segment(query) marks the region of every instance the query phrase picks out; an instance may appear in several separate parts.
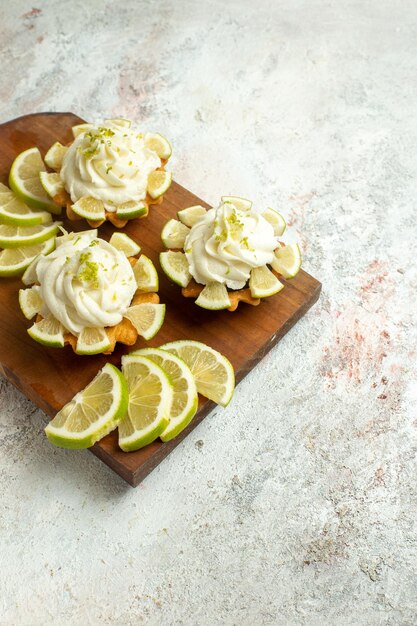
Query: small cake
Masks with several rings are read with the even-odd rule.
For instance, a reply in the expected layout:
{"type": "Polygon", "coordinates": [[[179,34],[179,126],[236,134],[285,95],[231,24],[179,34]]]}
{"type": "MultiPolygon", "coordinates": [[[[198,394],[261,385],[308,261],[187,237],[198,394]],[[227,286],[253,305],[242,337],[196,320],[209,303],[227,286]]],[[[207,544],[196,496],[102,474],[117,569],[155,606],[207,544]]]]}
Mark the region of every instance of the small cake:
{"type": "Polygon", "coordinates": [[[50,148],[45,157],[45,164],[56,173],[42,172],[41,177],[42,184],[55,203],[61,206],[66,206],[67,215],[70,220],[86,219],[90,226],[95,228],[107,220],[120,229],[126,224],[127,220],[147,216],[149,205],[159,203],[171,183],[172,175],[164,169],[171,154],[171,145],[161,134],[141,133],[129,120],[119,119],[109,119],[100,124],[81,124],[73,127],[74,140],[70,145],[64,146],[57,142],[50,148]]]}
{"type": "Polygon", "coordinates": [[[125,235],[116,232],[108,242],[97,237],[97,230],[83,232],[66,234],[57,238],[55,251],[38,257],[23,275],[23,283],[34,286],[19,291],[19,303],[24,314],[29,320],[36,316],[36,321],[28,330],[29,336],[48,347],[63,347],[68,343],[77,354],[112,353],[117,342],[132,346],[140,335],[147,340],[153,337],[163,323],[166,305],[159,304],[158,287],[158,275],[150,259],[144,255],[138,256],[141,248],[125,235]]]}
{"type": "Polygon", "coordinates": [[[257,306],[261,299],[278,293],[285,286],[277,277],[291,278],[296,275],[301,265],[301,258],[298,245],[285,246],[279,239],[286,227],[285,221],[279,213],[272,209],[261,212],[254,211],[249,200],[232,196],[223,196],[218,207],[207,210],[201,206],[190,207],[178,212],[178,220],[172,219],[167,222],[162,232],[162,241],[168,250],[160,254],[161,267],[169,278],[181,286],[183,296],[196,298],[196,304],[210,310],[227,309],[234,312],[240,301],[257,306]]]}

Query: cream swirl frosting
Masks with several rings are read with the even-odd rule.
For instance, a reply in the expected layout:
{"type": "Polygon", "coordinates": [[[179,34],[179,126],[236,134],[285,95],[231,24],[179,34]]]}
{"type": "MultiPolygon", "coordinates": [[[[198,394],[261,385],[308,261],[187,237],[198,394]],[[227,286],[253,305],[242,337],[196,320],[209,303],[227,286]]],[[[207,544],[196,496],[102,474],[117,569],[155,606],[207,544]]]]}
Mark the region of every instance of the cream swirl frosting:
{"type": "Polygon", "coordinates": [[[242,289],[250,277],[250,269],[270,263],[273,259],[274,251],[278,246],[278,241],[274,234],[273,227],[259,214],[251,210],[239,210],[231,202],[225,202],[210,210],[192,227],[185,240],[184,249],[189,265],[189,272],[198,283],[221,282],[231,289],[242,289]]]}
{"type": "Polygon", "coordinates": [[[109,327],[117,325],[121,321],[129,306],[137,287],[132,268],[126,256],[102,239],[96,238],[92,239],[87,232],[71,239],[67,239],[59,245],[58,237],[56,250],[47,256],[40,258],[36,266],[37,280],[40,284],[40,292],[44,305],[41,312],[44,317],[49,313],[62,323],[66,330],[77,335],[86,327],[109,327]]]}
{"type": "Polygon", "coordinates": [[[91,197],[103,201],[106,211],[115,212],[118,205],[132,201],[139,202],[145,199],[149,174],[161,166],[161,161],[157,154],[145,146],[145,137],[137,129],[121,125],[114,121],[109,120],[100,125],[88,125],[87,129],[76,137],[64,156],[60,175],[73,203],[84,197],[91,197]]]}

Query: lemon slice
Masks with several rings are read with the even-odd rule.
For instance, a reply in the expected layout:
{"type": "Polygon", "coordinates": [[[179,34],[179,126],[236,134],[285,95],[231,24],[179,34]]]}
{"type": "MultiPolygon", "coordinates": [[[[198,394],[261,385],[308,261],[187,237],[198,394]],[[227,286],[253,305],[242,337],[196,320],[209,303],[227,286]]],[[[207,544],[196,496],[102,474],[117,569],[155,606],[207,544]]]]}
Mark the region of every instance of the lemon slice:
{"type": "Polygon", "coordinates": [[[154,292],[158,291],[159,285],[159,278],[155,267],[152,261],[147,256],[142,254],[133,267],[133,272],[136,280],[137,286],[142,292],[154,292]]]}
{"type": "Polygon", "coordinates": [[[155,363],[144,356],[122,356],[122,371],[127,381],[129,396],[127,415],[119,426],[119,445],[123,451],[131,451],[139,449],[152,442],[165,431],[169,423],[173,396],[172,385],[167,374],[155,363]]]}
{"type": "Polygon", "coordinates": [[[302,259],[298,244],[291,244],[278,248],[275,252],[274,258],[271,264],[272,268],[286,279],[292,278],[297,274],[301,267],[302,259]]]}
{"type": "Polygon", "coordinates": [[[280,213],[273,209],[268,208],[261,214],[273,227],[275,236],[281,236],[284,232],[286,228],[286,224],[285,220],[280,213]]]}
{"type": "Polygon", "coordinates": [[[165,137],[158,133],[153,134],[147,133],[144,140],[145,141],[145,145],[148,149],[153,151],[162,159],[167,159],[171,156],[172,152],[172,148],[169,142],[165,137]]]}
{"type": "Polygon", "coordinates": [[[40,287],[38,285],[34,285],[34,286],[28,289],[19,289],[19,304],[22,312],[27,319],[30,320],[36,315],[41,312],[43,302],[40,291],[40,287]]]}
{"type": "Polygon", "coordinates": [[[183,359],[190,369],[194,377],[198,392],[204,396],[225,407],[230,401],[233,395],[235,383],[234,370],[232,364],[224,355],[203,343],[191,340],[180,340],[165,344],[160,348],[170,352],[183,359]]]}
{"type": "Polygon", "coordinates": [[[98,234],[98,229],[90,229],[85,231],[73,231],[65,234],[56,238],[56,246],[57,248],[62,245],[71,241],[76,242],[78,241],[80,237],[87,238],[90,242],[97,238],[98,234]]]}
{"type": "Polygon", "coordinates": [[[165,304],[141,303],[130,307],[124,315],[125,318],[129,319],[139,334],[146,340],[152,339],[160,329],[164,321],[166,309],[165,304]]]}
{"type": "Polygon", "coordinates": [[[172,181],[172,173],[161,170],[157,170],[150,173],[148,179],[148,183],[147,190],[152,199],[158,199],[161,195],[165,193],[170,186],[172,181]]]}
{"type": "Polygon", "coordinates": [[[79,216],[88,220],[94,221],[105,220],[105,210],[103,202],[92,197],[83,197],[71,206],[72,210],[79,216]]]}
{"type": "Polygon", "coordinates": [[[184,253],[179,251],[168,251],[160,253],[160,264],[165,274],[174,282],[182,287],[186,287],[189,283],[191,279],[191,275],[189,271],[189,265],[186,257],[184,253]]]}
{"type": "Polygon", "coordinates": [[[87,327],[82,330],[77,339],[76,350],[75,350],[77,354],[86,355],[91,355],[105,352],[110,349],[111,343],[104,328],[97,328],[87,327]]]}
{"type": "Polygon", "coordinates": [[[148,213],[148,208],[146,204],[142,202],[137,202],[131,201],[117,206],[116,216],[121,219],[128,220],[146,216],[148,213]]]}
{"type": "Polygon", "coordinates": [[[38,209],[31,209],[15,196],[15,194],[6,186],[0,183],[0,223],[21,226],[28,226],[52,222],[51,214],[47,211],[43,211],[38,209]]]}
{"type": "Polygon", "coordinates": [[[186,226],[190,228],[202,218],[207,212],[205,208],[200,205],[195,205],[182,210],[178,211],[177,216],[180,221],[186,226]]]}
{"type": "Polygon", "coordinates": [[[125,233],[115,232],[114,231],[108,243],[118,250],[122,252],[128,257],[135,256],[139,254],[141,249],[139,245],[125,233]]]}
{"type": "Polygon", "coordinates": [[[52,213],[60,213],[61,207],[55,204],[45,192],[41,184],[39,176],[41,171],[45,171],[45,166],[38,148],[34,147],[27,150],[18,155],[12,164],[9,176],[9,182],[10,186],[17,196],[31,208],[47,210],[52,213]]]}
{"type": "Polygon", "coordinates": [[[55,142],[48,151],[45,156],[45,162],[47,166],[56,171],[60,170],[62,166],[62,162],[65,155],[69,147],[64,146],[59,142],[55,142]]]}
{"type": "Polygon", "coordinates": [[[250,210],[252,206],[252,201],[251,201],[247,199],[235,196],[222,196],[221,199],[223,203],[232,203],[237,209],[242,210],[250,210]]]}
{"type": "Polygon", "coordinates": [[[169,441],[178,435],[190,423],[196,412],[198,407],[198,397],[196,385],[191,371],[182,359],[173,354],[163,350],[155,348],[145,348],[133,352],[128,356],[143,356],[149,359],[158,365],[168,375],[173,387],[173,398],[170,413],[170,420],[168,425],[160,436],[163,441],[169,441]]]}
{"type": "Polygon", "coordinates": [[[0,247],[5,248],[15,248],[23,246],[32,246],[37,245],[55,236],[59,226],[61,225],[61,222],[52,222],[51,224],[30,226],[19,226],[0,224],[0,247]]]}
{"type": "Polygon", "coordinates": [[[184,247],[184,243],[187,236],[191,229],[189,228],[179,221],[175,219],[170,219],[164,226],[161,233],[161,237],[162,241],[166,248],[175,249],[181,249],[184,247]]]}
{"type": "Polygon", "coordinates": [[[81,123],[83,124],[76,125],[72,127],[72,133],[74,138],[77,138],[80,134],[84,133],[93,128],[93,124],[85,123],[81,123]]]}
{"type": "Polygon", "coordinates": [[[0,275],[17,275],[23,272],[22,280],[25,285],[33,284],[38,279],[35,272],[37,262],[40,257],[48,254],[55,249],[55,238],[51,238],[45,242],[36,246],[28,246],[20,248],[11,248],[3,250],[0,254],[0,275]]]}
{"type": "Polygon", "coordinates": [[[51,443],[61,447],[73,449],[88,448],[117,427],[126,414],[128,402],[128,390],[126,381],[120,371],[108,362],[98,373],[94,379],[67,404],[63,407],[45,429],[46,436],[51,443]]]}
{"type": "Polygon", "coordinates": [[[113,118],[105,120],[105,123],[110,123],[114,125],[122,127],[129,128],[131,127],[131,121],[127,119],[123,118],[113,118]]]}
{"type": "Polygon", "coordinates": [[[40,172],[40,181],[43,188],[51,198],[55,197],[57,194],[62,193],[65,189],[63,181],[58,173],[40,172]]]}
{"type": "Polygon", "coordinates": [[[224,284],[217,282],[211,282],[206,285],[201,292],[195,302],[200,307],[211,310],[218,310],[230,308],[231,303],[226,286],[224,284]]]}
{"type": "Polygon", "coordinates": [[[284,286],[270,270],[267,266],[252,268],[250,275],[249,284],[251,295],[255,298],[263,298],[271,296],[279,292],[284,286]]]}
{"type": "Polygon", "coordinates": [[[64,334],[65,330],[62,324],[50,314],[40,321],[33,324],[27,331],[31,338],[40,343],[48,347],[64,347],[64,334]]]}

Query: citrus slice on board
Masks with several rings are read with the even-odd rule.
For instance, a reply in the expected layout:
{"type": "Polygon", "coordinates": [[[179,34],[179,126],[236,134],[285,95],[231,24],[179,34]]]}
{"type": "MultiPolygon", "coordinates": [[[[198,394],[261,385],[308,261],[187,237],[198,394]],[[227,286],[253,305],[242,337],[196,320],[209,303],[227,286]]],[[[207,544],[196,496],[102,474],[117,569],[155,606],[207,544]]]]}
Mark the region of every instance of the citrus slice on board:
{"type": "Polygon", "coordinates": [[[23,152],[17,156],[12,165],[9,176],[9,182],[10,186],[17,196],[25,203],[32,208],[46,210],[52,213],[60,214],[62,208],[55,204],[46,193],[40,181],[40,172],[47,171],[38,148],[34,147],[23,152]]]}
{"type": "Polygon", "coordinates": [[[158,133],[147,133],[144,139],[145,145],[148,149],[153,151],[162,159],[167,159],[171,156],[172,152],[171,146],[169,142],[165,137],[158,133]]]}
{"type": "Polygon", "coordinates": [[[64,336],[65,330],[62,324],[50,314],[38,322],[35,322],[27,331],[31,338],[47,347],[53,347],[60,348],[64,346],[64,336]]]}
{"type": "Polygon", "coordinates": [[[173,398],[170,413],[170,420],[168,425],[160,436],[163,441],[167,441],[177,436],[190,423],[196,412],[198,407],[198,397],[196,385],[191,371],[182,359],[173,354],[163,350],[155,348],[145,348],[133,352],[128,356],[133,356],[137,355],[146,357],[151,360],[163,369],[168,375],[173,387],[173,398]]]}
{"type": "Polygon", "coordinates": [[[52,169],[56,171],[60,170],[62,166],[62,162],[65,155],[69,147],[63,145],[59,142],[55,142],[50,148],[46,154],[44,159],[47,166],[52,169]]]}
{"type": "Polygon", "coordinates": [[[285,220],[280,213],[273,209],[267,208],[262,214],[265,220],[269,222],[273,227],[275,236],[281,236],[284,232],[286,228],[286,224],[285,220]]]}
{"type": "Polygon", "coordinates": [[[134,265],[133,267],[133,271],[136,281],[138,289],[144,292],[154,292],[158,291],[159,285],[159,277],[153,262],[147,256],[142,254],[134,265]]]}
{"type": "Polygon", "coordinates": [[[129,396],[127,415],[119,425],[119,446],[125,451],[134,451],[152,442],[163,433],[169,424],[173,395],[173,388],[168,376],[158,365],[148,358],[141,356],[132,356],[128,355],[122,357],[122,371],[127,381],[129,396]]]}
{"type": "Polygon", "coordinates": [[[126,414],[128,402],[128,394],[127,383],[119,370],[108,362],[98,373],[93,380],[68,403],[61,409],[45,429],[48,440],[59,447],[74,449],[87,448],[115,429],[126,414]]]}
{"type": "Polygon", "coordinates": [[[253,298],[263,298],[271,296],[279,292],[284,286],[267,266],[260,266],[252,269],[250,274],[249,287],[253,298]]]}
{"type": "Polygon", "coordinates": [[[8,187],[0,183],[0,223],[21,226],[29,226],[48,223],[52,221],[51,215],[48,211],[44,211],[39,209],[31,209],[19,199],[16,196],[8,187]]]}
{"type": "Polygon", "coordinates": [[[30,226],[20,226],[0,224],[0,247],[5,248],[16,248],[24,246],[34,246],[40,244],[49,239],[55,237],[61,222],[51,222],[51,224],[30,226]]]}
{"type": "Polygon", "coordinates": [[[78,337],[75,352],[82,355],[91,355],[105,352],[111,348],[111,342],[104,328],[91,328],[87,327],[82,329],[78,337]]]}
{"type": "Polygon", "coordinates": [[[118,232],[114,232],[109,240],[109,244],[118,250],[122,252],[128,257],[135,256],[139,254],[141,249],[139,245],[131,238],[127,234],[118,232]]]}
{"type": "Polygon", "coordinates": [[[40,287],[37,285],[35,285],[30,288],[26,289],[19,289],[19,305],[22,312],[27,319],[30,320],[36,315],[40,313],[43,305],[43,301],[40,292],[40,287]]]}
{"type": "Polygon", "coordinates": [[[123,204],[117,205],[116,216],[120,219],[125,220],[129,220],[141,217],[143,217],[148,214],[148,208],[146,204],[142,202],[137,202],[131,201],[123,204]]]}
{"type": "Polygon", "coordinates": [[[219,352],[201,342],[190,340],[180,340],[165,344],[160,348],[170,352],[183,359],[190,369],[194,377],[198,392],[204,396],[225,407],[230,401],[233,395],[235,384],[235,379],[233,366],[227,358],[219,352]]]}
{"type": "Polygon", "coordinates": [[[150,173],[148,179],[147,190],[152,199],[157,199],[166,192],[171,184],[172,180],[172,173],[161,170],[157,170],[150,173]]]}
{"type": "Polygon", "coordinates": [[[40,181],[43,188],[50,197],[52,198],[61,193],[65,190],[64,184],[59,174],[58,173],[40,172],[40,181]]]}
{"type": "Polygon", "coordinates": [[[153,338],[160,329],[164,321],[166,309],[165,304],[141,303],[130,307],[124,315],[125,318],[129,319],[139,334],[147,341],[153,338]]]}
{"type": "Polygon", "coordinates": [[[230,308],[231,303],[227,289],[225,285],[218,282],[211,282],[206,285],[201,292],[195,302],[199,307],[211,310],[218,310],[230,308]]]}
{"type": "Polygon", "coordinates": [[[237,209],[242,210],[247,210],[251,209],[252,205],[252,201],[249,200],[241,197],[235,196],[222,196],[221,199],[223,203],[232,203],[237,209]]]}
{"type": "Polygon", "coordinates": [[[190,228],[202,218],[206,214],[207,210],[203,207],[199,205],[195,205],[178,211],[177,216],[180,221],[186,226],[190,228]]]}
{"type": "Polygon", "coordinates": [[[272,268],[286,279],[294,278],[301,268],[302,259],[300,250],[298,244],[289,244],[276,249],[274,258],[271,264],[272,268]]]}
{"type": "Polygon", "coordinates": [[[83,197],[71,206],[72,210],[80,217],[89,220],[94,221],[105,220],[105,210],[103,202],[92,197],[83,197]]]}
{"type": "Polygon", "coordinates": [[[189,264],[185,254],[180,251],[168,251],[160,253],[160,264],[165,274],[174,282],[182,287],[186,287],[189,283],[191,279],[191,275],[189,271],[189,264]]]}
{"type": "Polygon", "coordinates": [[[184,225],[181,221],[174,219],[170,219],[164,226],[161,232],[161,237],[162,241],[166,248],[173,249],[183,249],[185,240],[191,229],[184,225]]]}

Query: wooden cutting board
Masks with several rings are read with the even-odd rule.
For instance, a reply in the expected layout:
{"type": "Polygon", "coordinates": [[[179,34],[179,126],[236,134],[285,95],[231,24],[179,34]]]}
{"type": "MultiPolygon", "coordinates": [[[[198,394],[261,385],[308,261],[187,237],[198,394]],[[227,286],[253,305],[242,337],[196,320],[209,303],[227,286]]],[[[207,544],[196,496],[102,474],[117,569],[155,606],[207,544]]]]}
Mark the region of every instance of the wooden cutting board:
{"type": "MultiPolygon", "coordinates": [[[[121,356],[130,350],[148,345],[157,346],[169,341],[186,338],[202,341],[225,354],[234,365],[237,381],[241,380],[267,353],[317,300],[321,289],[321,284],[306,272],[300,271],[296,278],[285,282],[285,288],[277,295],[263,302],[257,307],[241,304],[235,313],[226,311],[208,312],[195,305],[193,300],[182,298],[180,288],[169,282],[160,268],[158,258],[162,247],[160,235],[163,224],[180,209],[196,204],[209,205],[174,181],[161,205],[152,207],[147,218],[128,223],[125,232],[140,243],[143,252],[154,261],[160,276],[160,299],[168,305],[165,323],[157,335],[149,344],[140,338],[134,348],[118,347],[111,356],[76,356],[69,347],[62,349],[48,349],[34,342],[25,331],[30,324],[21,313],[18,304],[18,290],[22,285],[20,279],[0,278],[0,373],[10,381],[49,416],[51,417],[93,378],[99,369],[109,360],[119,367],[121,356]]],[[[83,121],[72,113],[41,113],[22,117],[0,126],[0,180],[6,184],[10,167],[15,157],[22,151],[33,146],[38,146],[42,154],[56,141],[66,143],[72,139],[71,127],[83,121]]],[[[175,446],[195,428],[215,405],[200,396],[198,412],[189,426],[175,439],[165,444],[158,440],[138,452],[126,453],[118,448],[116,431],[92,447],[91,451],[134,487],[164,459],[175,446]]],[[[86,228],[86,222],[68,222],[64,220],[65,227],[70,230],[82,230],[86,228]]],[[[108,239],[114,228],[107,224],[100,227],[100,236],[108,239]]],[[[74,463],[79,452],[74,451],[74,463]]],[[[224,190],[218,189],[219,197],[224,190]]]]}

